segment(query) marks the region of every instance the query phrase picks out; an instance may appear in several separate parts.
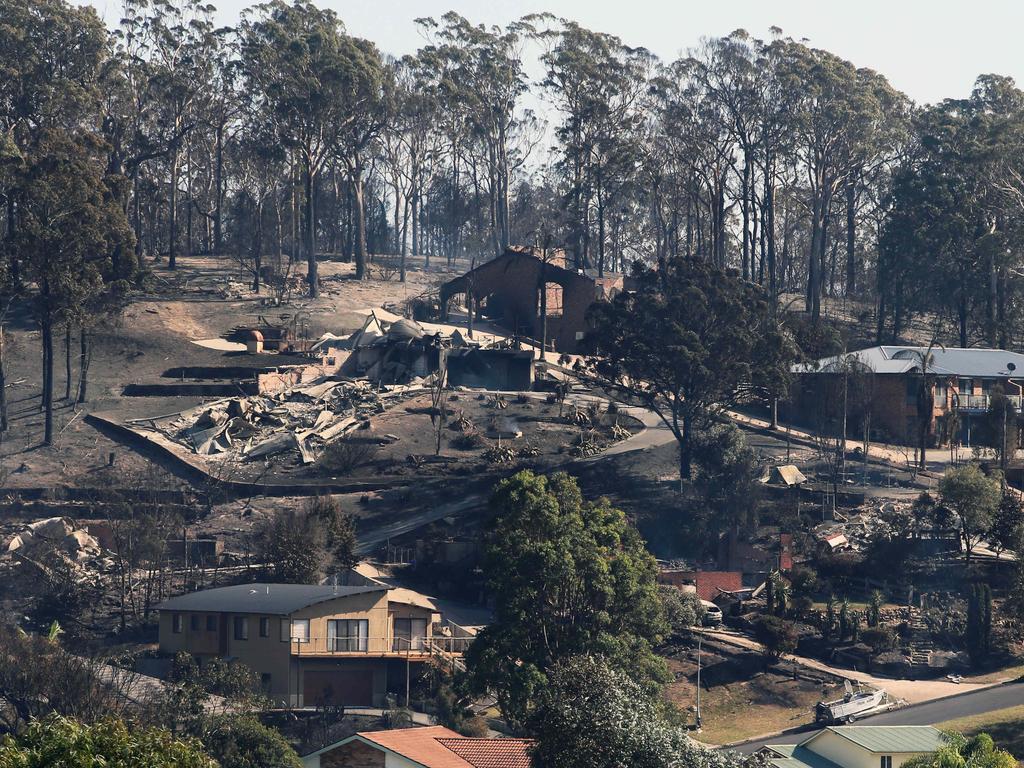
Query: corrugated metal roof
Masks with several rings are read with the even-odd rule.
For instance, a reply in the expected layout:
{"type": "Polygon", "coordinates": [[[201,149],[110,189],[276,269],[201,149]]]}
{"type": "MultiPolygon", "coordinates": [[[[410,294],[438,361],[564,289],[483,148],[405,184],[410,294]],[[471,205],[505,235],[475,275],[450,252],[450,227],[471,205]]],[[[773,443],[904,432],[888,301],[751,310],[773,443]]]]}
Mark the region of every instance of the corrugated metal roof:
{"type": "Polygon", "coordinates": [[[768,745],[766,749],[785,756],[769,759],[769,763],[777,768],[841,768],[837,764],[826,758],[813,752],[809,749],[798,745],[768,745]]]}
{"type": "Polygon", "coordinates": [[[384,592],[389,588],[384,585],[374,585],[351,587],[345,586],[281,584],[262,584],[254,583],[209,589],[182,595],[170,599],[158,606],[158,610],[185,611],[205,611],[235,613],[259,613],[273,615],[288,615],[308,606],[334,599],[373,592],[384,592]]]}
{"type": "MultiPolygon", "coordinates": [[[[1024,377],[1024,354],[997,349],[971,348],[950,348],[932,347],[932,362],[927,371],[939,375],[990,378],[1024,377]]],[[[832,357],[824,358],[813,363],[795,365],[792,369],[794,373],[835,372],[845,361],[854,361],[866,368],[881,374],[900,374],[918,370],[920,366],[921,355],[927,353],[927,347],[917,346],[877,346],[832,357]]]]}
{"type": "MultiPolygon", "coordinates": [[[[945,744],[945,736],[939,730],[931,726],[858,726],[832,726],[826,729],[839,735],[873,753],[929,753],[937,751],[945,744]]],[[[811,737],[800,746],[810,743],[816,737],[811,737]]]]}

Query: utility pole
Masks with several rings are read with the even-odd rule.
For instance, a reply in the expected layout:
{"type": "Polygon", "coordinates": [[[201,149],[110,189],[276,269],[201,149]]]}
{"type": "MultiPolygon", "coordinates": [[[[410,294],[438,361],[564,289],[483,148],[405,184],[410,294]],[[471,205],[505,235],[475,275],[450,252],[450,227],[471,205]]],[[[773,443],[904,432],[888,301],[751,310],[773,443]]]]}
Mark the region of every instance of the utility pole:
{"type": "Polygon", "coordinates": [[[550,233],[544,230],[543,239],[541,265],[541,286],[540,303],[541,325],[541,363],[546,360],[545,356],[547,339],[547,283],[546,279],[547,273],[548,253],[550,245],[550,233]]]}
{"type": "Polygon", "coordinates": [[[702,728],[702,721],[700,705],[701,701],[701,646],[702,638],[699,632],[697,637],[698,643],[697,670],[697,684],[696,707],[696,716],[695,720],[697,733],[701,732],[702,728]]]}

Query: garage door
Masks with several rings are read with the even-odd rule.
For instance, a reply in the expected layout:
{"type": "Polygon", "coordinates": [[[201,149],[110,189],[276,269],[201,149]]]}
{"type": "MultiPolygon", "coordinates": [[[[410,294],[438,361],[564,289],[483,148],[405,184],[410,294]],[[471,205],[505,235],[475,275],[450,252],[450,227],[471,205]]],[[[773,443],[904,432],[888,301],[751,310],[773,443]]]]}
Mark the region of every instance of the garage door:
{"type": "Polygon", "coordinates": [[[373,671],[305,671],[303,679],[304,702],[305,706],[323,705],[372,706],[373,680],[373,671]]]}

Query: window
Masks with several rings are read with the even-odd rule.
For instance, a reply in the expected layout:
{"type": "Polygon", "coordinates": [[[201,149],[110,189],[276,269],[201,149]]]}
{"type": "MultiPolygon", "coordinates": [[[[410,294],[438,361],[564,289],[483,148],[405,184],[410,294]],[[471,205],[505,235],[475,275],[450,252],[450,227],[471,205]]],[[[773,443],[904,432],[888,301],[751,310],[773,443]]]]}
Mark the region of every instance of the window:
{"type": "Polygon", "coordinates": [[[194,632],[199,631],[200,627],[200,616],[196,614],[190,614],[190,631],[194,632]]]}
{"type": "Polygon", "coordinates": [[[971,379],[967,378],[960,378],[958,384],[958,391],[961,396],[973,394],[973,383],[971,379]]]}
{"type": "Polygon", "coordinates": [[[259,635],[261,638],[265,638],[269,637],[269,629],[270,621],[269,617],[260,617],[259,622],[259,635]]]}
{"type": "Polygon", "coordinates": [[[544,291],[546,295],[542,297],[539,290],[538,289],[537,313],[540,317],[542,310],[542,298],[546,303],[544,308],[548,317],[562,317],[563,313],[563,290],[562,286],[556,283],[549,282],[545,284],[544,291]]]}
{"type": "Polygon", "coordinates": [[[334,651],[364,652],[368,650],[368,620],[363,619],[339,620],[328,620],[328,649],[334,651]]]}
{"type": "Polygon", "coordinates": [[[906,392],[906,405],[916,405],[917,400],[918,382],[917,378],[913,376],[907,376],[905,380],[906,392]]]}
{"type": "Polygon", "coordinates": [[[206,615],[206,631],[211,632],[216,631],[217,627],[217,623],[216,616],[212,615],[206,615]]]}
{"type": "Polygon", "coordinates": [[[271,684],[272,678],[271,673],[261,673],[260,678],[261,687],[265,693],[269,693],[271,689],[271,684]]]}
{"type": "Polygon", "coordinates": [[[172,629],[173,633],[181,633],[183,628],[183,619],[182,614],[176,613],[172,615],[172,629]]]}
{"type": "Polygon", "coordinates": [[[248,640],[248,619],[244,616],[236,616],[233,620],[233,636],[235,640],[248,640]]]}
{"type": "Polygon", "coordinates": [[[945,382],[941,381],[935,383],[934,392],[934,401],[936,405],[943,406],[946,402],[947,387],[945,382]]]}
{"type": "Polygon", "coordinates": [[[892,756],[887,755],[883,755],[880,759],[880,768],[892,768],[892,756]]]}
{"type": "Polygon", "coordinates": [[[310,619],[294,619],[290,621],[287,619],[281,619],[281,640],[284,642],[290,642],[309,643],[310,619]]]}
{"type": "Polygon", "coordinates": [[[427,619],[405,618],[406,619],[395,618],[393,624],[393,651],[399,652],[409,650],[424,650],[427,628],[427,619]]]}

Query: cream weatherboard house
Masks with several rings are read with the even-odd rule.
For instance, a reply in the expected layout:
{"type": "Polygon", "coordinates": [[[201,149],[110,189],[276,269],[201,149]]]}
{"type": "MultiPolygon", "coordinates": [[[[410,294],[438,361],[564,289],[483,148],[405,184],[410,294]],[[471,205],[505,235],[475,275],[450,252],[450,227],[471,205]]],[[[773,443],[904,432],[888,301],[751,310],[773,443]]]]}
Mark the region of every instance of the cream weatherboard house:
{"type": "Polygon", "coordinates": [[[404,693],[410,667],[440,655],[455,664],[467,640],[452,637],[449,628],[442,630],[440,614],[428,598],[412,592],[369,581],[359,586],[272,584],[246,584],[205,590],[178,596],[160,605],[159,639],[161,652],[169,654],[185,651],[202,660],[215,657],[240,661],[256,672],[272,701],[281,706],[312,706],[326,703],[353,706],[382,706],[389,692],[404,693]]]}
{"type": "Polygon", "coordinates": [[[945,737],[940,730],[930,726],[866,726],[848,725],[827,727],[795,745],[768,745],[761,750],[775,768],[898,768],[910,758],[933,753],[943,746],[945,737]]]}

